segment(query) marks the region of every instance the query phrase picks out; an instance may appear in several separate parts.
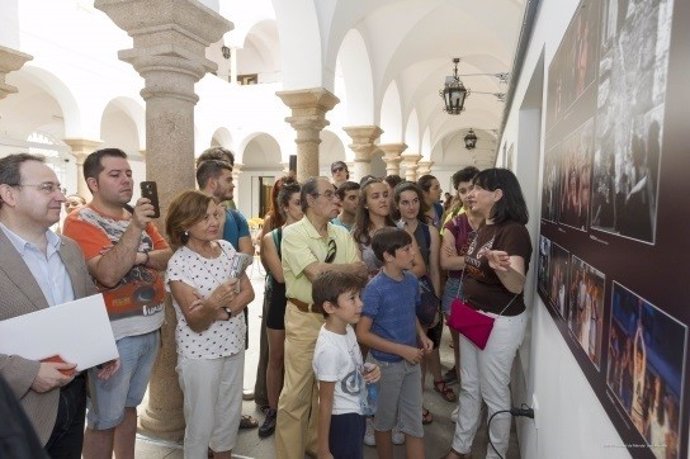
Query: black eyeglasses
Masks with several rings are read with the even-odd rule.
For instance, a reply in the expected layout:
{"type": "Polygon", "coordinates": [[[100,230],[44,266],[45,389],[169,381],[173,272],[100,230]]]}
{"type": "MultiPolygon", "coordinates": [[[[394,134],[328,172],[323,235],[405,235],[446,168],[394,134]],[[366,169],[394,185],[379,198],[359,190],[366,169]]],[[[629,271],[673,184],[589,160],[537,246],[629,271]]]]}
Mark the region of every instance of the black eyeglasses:
{"type": "Polygon", "coordinates": [[[325,263],[332,263],[334,260],[336,256],[337,252],[337,247],[336,243],[334,239],[329,239],[328,243],[328,247],[327,254],[325,259],[325,263]]]}
{"type": "Polygon", "coordinates": [[[321,197],[325,197],[328,200],[332,200],[336,198],[337,196],[334,191],[330,190],[327,190],[321,193],[314,193],[313,196],[317,198],[323,196],[321,197]]]}
{"type": "Polygon", "coordinates": [[[58,192],[64,195],[67,195],[67,190],[58,183],[50,182],[46,182],[38,184],[23,184],[11,185],[14,187],[32,187],[37,189],[47,195],[50,195],[58,192]]]}

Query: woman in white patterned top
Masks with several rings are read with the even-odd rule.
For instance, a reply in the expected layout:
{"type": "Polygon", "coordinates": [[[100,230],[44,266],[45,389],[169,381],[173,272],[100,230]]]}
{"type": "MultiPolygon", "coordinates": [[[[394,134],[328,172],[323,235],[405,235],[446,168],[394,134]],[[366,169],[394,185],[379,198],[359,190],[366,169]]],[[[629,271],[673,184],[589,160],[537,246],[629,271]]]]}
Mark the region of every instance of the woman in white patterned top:
{"type": "Polygon", "coordinates": [[[215,458],[230,458],[236,440],[241,414],[245,332],[244,309],[255,297],[248,276],[243,272],[239,278],[230,278],[232,262],[237,253],[234,247],[226,241],[220,239],[220,218],[222,210],[212,197],[197,191],[187,191],[180,195],[171,203],[166,221],[166,231],[175,253],[169,262],[166,274],[166,287],[172,294],[174,307],[177,317],[176,338],[178,361],[176,369],[184,396],[184,413],[186,424],[184,443],[184,457],[205,457],[210,446],[215,458]]]}

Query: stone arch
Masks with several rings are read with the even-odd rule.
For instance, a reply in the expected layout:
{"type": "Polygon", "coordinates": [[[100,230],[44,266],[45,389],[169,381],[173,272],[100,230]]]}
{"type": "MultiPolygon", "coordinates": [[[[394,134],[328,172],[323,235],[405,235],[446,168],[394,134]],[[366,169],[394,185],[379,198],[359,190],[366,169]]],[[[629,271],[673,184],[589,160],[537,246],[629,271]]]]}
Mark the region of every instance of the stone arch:
{"type": "Polygon", "coordinates": [[[351,29],[344,38],[338,53],[339,68],[342,72],[342,79],[345,91],[345,95],[335,94],[343,101],[347,100],[347,125],[376,125],[378,121],[378,114],[374,109],[374,92],[371,63],[367,46],[360,32],[355,29],[351,29]]]}
{"type": "Polygon", "coordinates": [[[210,145],[212,147],[219,146],[230,150],[234,152],[233,147],[233,139],[232,135],[228,129],[224,127],[218,127],[214,132],[211,138],[210,145]]]}
{"type": "Polygon", "coordinates": [[[64,132],[60,133],[63,138],[78,138],[83,136],[82,127],[82,111],[73,92],[69,88],[57,75],[46,69],[33,65],[27,64],[15,75],[20,75],[31,83],[39,88],[49,95],[56,101],[60,108],[63,119],[64,127],[64,132]]]}
{"type": "Polygon", "coordinates": [[[382,102],[380,116],[381,122],[381,126],[384,131],[381,137],[381,143],[397,143],[402,142],[403,136],[402,105],[397,82],[392,81],[385,92],[382,102]]]}
{"type": "Polygon", "coordinates": [[[407,123],[404,134],[404,143],[408,145],[408,151],[411,153],[420,153],[421,142],[420,135],[420,128],[418,115],[415,109],[410,114],[408,118],[407,123]]]}
{"type": "Polygon", "coordinates": [[[431,155],[432,146],[431,141],[431,131],[428,125],[424,131],[421,143],[420,153],[424,159],[430,159],[431,155]]]}
{"type": "Polygon", "coordinates": [[[254,132],[243,139],[235,153],[235,161],[243,165],[243,169],[250,168],[260,168],[264,170],[282,170],[283,167],[281,163],[282,157],[280,146],[274,137],[267,133],[263,132],[254,132]]]}
{"type": "Polygon", "coordinates": [[[117,97],[108,102],[103,109],[101,117],[100,130],[100,137],[103,141],[103,147],[114,147],[121,148],[129,154],[134,154],[138,156],[145,148],[146,141],[145,126],[145,108],[139,103],[133,99],[126,97],[117,97]]]}
{"type": "Polygon", "coordinates": [[[280,43],[276,21],[268,18],[264,20],[256,23],[247,31],[242,46],[236,49],[238,70],[238,75],[254,74],[258,75],[258,83],[274,82],[279,79],[281,67],[281,52],[280,43]]]}
{"type": "Polygon", "coordinates": [[[242,8],[238,10],[231,2],[223,2],[219,9],[219,13],[224,16],[232,19],[234,27],[231,31],[226,33],[223,41],[228,46],[238,48],[243,47],[248,37],[259,23],[266,22],[275,22],[276,18],[274,10],[269,0],[259,0],[252,2],[251,8],[242,8]]]}
{"type": "Polygon", "coordinates": [[[18,143],[25,142],[31,133],[38,131],[57,139],[65,139],[64,112],[60,103],[51,92],[47,91],[32,78],[28,78],[21,71],[12,73],[8,77],[8,83],[18,87],[19,91],[2,100],[2,124],[5,137],[9,137],[18,143]]]}
{"type": "Polygon", "coordinates": [[[319,175],[330,177],[330,164],[335,161],[341,160],[344,161],[348,161],[345,145],[340,137],[330,130],[325,129],[321,131],[321,143],[319,149],[319,175]]]}
{"type": "Polygon", "coordinates": [[[324,75],[322,43],[322,37],[316,5],[312,2],[287,2],[283,0],[272,0],[277,21],[278,33],[281,38],[282,54],[282,60],[281,64],[284,90],[323,87],[327,89],[333,89],[333,75],[324,75]]]}

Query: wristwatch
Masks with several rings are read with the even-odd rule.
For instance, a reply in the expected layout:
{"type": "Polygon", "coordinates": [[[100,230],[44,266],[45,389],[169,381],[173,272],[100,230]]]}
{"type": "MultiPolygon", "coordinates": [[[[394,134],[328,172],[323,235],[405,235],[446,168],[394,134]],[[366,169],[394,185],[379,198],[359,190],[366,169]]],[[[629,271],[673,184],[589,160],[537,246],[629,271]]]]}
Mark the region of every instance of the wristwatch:
{"type": "Polygon", "coordinates": [[[229,320],[232,319],[233,315],[232,311],[229,307],[225,307],[223,308],[228,315],[228,319],[225,320],[229,320]]]}

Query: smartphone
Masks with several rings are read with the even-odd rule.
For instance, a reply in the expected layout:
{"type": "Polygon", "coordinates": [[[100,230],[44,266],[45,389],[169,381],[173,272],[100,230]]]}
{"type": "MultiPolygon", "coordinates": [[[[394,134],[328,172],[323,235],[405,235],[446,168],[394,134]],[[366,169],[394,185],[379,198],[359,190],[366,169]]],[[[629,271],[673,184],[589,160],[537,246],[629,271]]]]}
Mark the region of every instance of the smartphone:
{"type": "Polygon", "coordinates": [[[153,205],[154,209],[154,214],[151,216],[154,218],[160,218],[160,211],[158,195],[156,182],[152,181],[144,181],[140,183],[141,192],[141,196],[150,200],[151,205],[153,205]]]}

